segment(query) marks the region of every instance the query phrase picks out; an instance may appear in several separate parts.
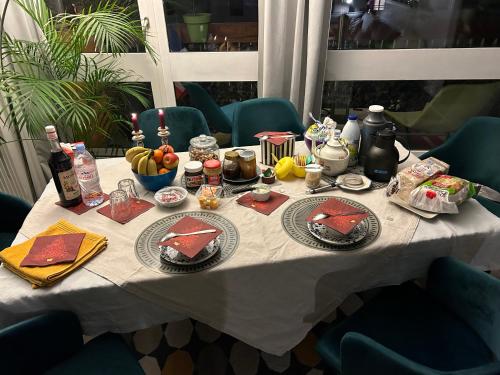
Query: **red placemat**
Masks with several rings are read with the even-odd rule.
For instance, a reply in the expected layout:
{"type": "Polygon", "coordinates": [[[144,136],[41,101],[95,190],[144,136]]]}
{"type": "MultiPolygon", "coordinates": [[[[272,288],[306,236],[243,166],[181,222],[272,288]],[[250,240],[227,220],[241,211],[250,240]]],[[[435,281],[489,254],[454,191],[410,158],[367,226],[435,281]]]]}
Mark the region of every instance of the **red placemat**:
{"type": "Polygon", "coordinates": [[[97,212],[109,218],[122,224],[127,223],[136,217],[147,211],[154,206],[154,204],[144,200],[138,199],[131,199],[131,211],[130,216],[125,219],[121,220],[114,220],[111,216],[111,208],[110,204],[98,209],[97,212]]]}
{"type": "Polygon", "coordinates": [[[324,213],[330,215],[340,215],[338,216],[331,216],[320,220],[314,221],[327,226],[345,235],[349,234],[362,220],[369,216],[369,214],[358,208],[345,203],[335,198],[331,198],[317,207],[315,210],[313,210],[306,220],[308,221],[312,221],[313,217],[320,213],[324,213]],[[358,212],[363,211],[362,214],[358,212]]]}
{"type": "Polygon", "coordinates": [[[55,204],[68,210],[78,215],[80,215],[100,205],[109,200],[109,195],[105,193],[104,194],[104,200],[99,205],[91,207],[87,206],[82,202],[79,204],[75,206],[69,207],[63,207],[59,201],[55,203],[55,204]]]}
{"type": "Polygon", "coordinates": [[[85,233],[74,233],[70,234],[45,236],[41,236],[36,238],[30,250],[26,256],[21,262],[20,266],[45,266],[62,263],[68,263],[73,262],[76,258],[83,240],[85,233]]]}
{"type": "Polygon", "coordinates": [[[269,215],[286,201],[289,199],[289,196],[272,191],[271,192],[270,197],[268,201],[262,202],[253,200],[252,196],[250,192],[237,199],[237,203],[238,203],[246,207],[252,208],[258,212],[263,213],[261,214],[269,215]]]}
{"type": "Polygon", "coordinates": [[[187,233],[209,229],[214,229],[217,231],[213,233],[208,233],[189,236],[179,236],[160,243],[158,244],[164,246],[169,246],[180,252],[190,258],[194,257],[207,245],[223,232],[219,229],[209,224],[195,218],[189,216],[185,216],[175,224],[166,230],[165,234],[172,232],[179,233],[187,233]]]}

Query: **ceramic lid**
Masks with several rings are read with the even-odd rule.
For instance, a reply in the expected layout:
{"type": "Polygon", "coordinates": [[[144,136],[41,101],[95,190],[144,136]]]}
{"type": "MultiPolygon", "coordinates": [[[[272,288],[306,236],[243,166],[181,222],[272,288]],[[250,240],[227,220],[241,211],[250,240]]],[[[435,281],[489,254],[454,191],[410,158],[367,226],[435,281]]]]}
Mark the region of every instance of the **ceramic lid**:
{"type": "Polygon", "coordinates": [[[192,138],[190,141],[191,146],[203,149],[213,147],[216,145],[216,138],[202,134],[200,136],[192,138]]]}

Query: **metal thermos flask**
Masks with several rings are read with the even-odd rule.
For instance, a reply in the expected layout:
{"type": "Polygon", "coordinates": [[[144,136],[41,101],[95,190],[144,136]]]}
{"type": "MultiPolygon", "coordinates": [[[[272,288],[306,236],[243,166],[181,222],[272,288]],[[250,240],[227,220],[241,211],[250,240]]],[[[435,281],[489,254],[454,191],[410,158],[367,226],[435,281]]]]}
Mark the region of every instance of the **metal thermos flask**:
{"type": "Polygon", "coordinates": [[[392,128],[393,124],[385,119],[383,112],[385,107],[378,105],[371,105],[369,108],[369,113],[364,119],[361,128],[361,139],[359,153],[359,164],[364,165],[369,151],[374,141],[377,132],[382,130],[386,128],[392,128]]]}

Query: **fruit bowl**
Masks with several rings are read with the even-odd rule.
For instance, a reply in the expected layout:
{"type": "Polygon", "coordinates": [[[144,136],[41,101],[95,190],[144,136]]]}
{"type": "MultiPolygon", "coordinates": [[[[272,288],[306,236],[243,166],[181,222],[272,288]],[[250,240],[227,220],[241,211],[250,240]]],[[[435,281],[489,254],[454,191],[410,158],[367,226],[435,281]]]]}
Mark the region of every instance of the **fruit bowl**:
{"type": "Polygon", "coordinates": [[[171,185],[175,178],[177,173],[177,167],[170,171],[170,172],[153,176],[141,175],[136,173],[132,171],[137,181],[147,190],[155,192],[164,187],[171,185]]]}

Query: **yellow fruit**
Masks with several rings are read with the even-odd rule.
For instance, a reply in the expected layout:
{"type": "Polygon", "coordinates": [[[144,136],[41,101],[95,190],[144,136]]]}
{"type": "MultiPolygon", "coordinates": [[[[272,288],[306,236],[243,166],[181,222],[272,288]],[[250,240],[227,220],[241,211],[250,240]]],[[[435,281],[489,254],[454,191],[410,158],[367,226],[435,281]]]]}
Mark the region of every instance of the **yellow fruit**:
{"type": "Polygon", "coordinates": [[[143,175],[147,175],[148,169],[149,154],[144,156],[143,155],[139,161],[137,171],[138,169],[138,174],[143,175]]]}
{"type": "Polygon", "coordinates": [[[138,164],[142,157],[148,155],[150,152],[150,150],[147,150],[134,156],[134,157],[131,162],[131,167],[134,172],[138,172],[138,164]]]}
{"type": "Polygon", "coordinates": [[[151,176],[155,176],[158,175],[156,164],[155,160],[153,158],[149,158],[147,164],[147,175],[151,176]]]}
{"type": "Polygon", "coordinates": [[[143,147],[135,146],[137,147],[133,147],[128,150],[127,151],[125,155],[126,160],[131,163],[134,157],[138,154],[148,150],[149,149],[147,149],[143,147]]]}

